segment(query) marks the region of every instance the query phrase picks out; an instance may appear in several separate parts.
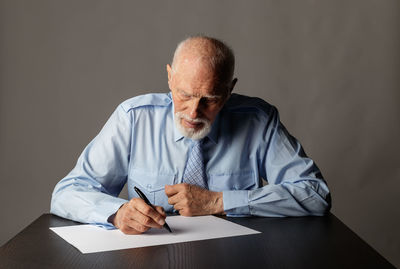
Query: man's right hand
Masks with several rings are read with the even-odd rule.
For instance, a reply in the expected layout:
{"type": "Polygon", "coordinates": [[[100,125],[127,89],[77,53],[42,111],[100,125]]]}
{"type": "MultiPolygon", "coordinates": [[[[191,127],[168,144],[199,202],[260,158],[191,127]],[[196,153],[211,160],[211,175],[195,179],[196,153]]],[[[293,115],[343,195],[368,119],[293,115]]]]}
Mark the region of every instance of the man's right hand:
{"type": "Polygon", "coordinates": [[[140,234],[145,232],[151,228],[161,228],[165,222],[166,215],[163,208],[159,206],[155,206],[156,210],[155,210],[150,206],[145,203],[142,199],[138,198],[133,198],[128,202],[122,205],[117,212],[113,221],[113,225],[124,233],[127,234],[140,234]]]}

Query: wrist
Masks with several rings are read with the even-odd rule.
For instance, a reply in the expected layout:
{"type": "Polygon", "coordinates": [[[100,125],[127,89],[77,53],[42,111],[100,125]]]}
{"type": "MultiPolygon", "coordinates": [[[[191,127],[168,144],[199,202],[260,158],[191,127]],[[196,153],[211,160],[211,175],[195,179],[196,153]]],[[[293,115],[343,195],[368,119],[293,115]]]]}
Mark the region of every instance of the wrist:
{"type": "Polygon", "coordinates": [[[223,193],[221,192],[214,192],[214,195],[212,201],[213,207],[212,205],[212,210],[211,214],[214,214],[221,215],[225,214],[223,204],[223,193]]]}
{"type": "Polygon", "coordinates": [[[126,203],[123,204],[119,207],[117,211],[108,217],[107,222],[112,224],[113,225],[117,228],[118,228],[116,224],[117,215],[120,210],[126,203]]]}

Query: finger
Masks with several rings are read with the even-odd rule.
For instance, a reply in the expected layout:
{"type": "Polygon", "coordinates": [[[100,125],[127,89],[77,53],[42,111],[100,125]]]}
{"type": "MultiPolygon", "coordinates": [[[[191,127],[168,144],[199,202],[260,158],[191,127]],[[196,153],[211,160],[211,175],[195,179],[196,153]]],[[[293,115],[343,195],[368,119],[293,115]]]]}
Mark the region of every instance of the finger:
{"type": "Polygon", "coordinates": [[[182,200],[182,195],[179,193],[178,193],[174,195],[169,197],[168,199],[168,203],[171,205],[175,205],[176,204],[182,200]]]}
{"type": "Polygon", "coordinates": [[[168,197],[172,196],[180,192],[185,191],[189,191],[191,186],[190,184],[184,183],[179,183],[181,184],[169,185],[165,185],[165,192],[168,197]]]}
{"type": "Polygon", "coordinates": [[[180,215],[183,216],[188,217],[193,216],[193,215],[190,210],[189,210],[186,208],[181,208],[183,209],[179,210],[180,215]]]}
{"type": "MultiPolygon", "coordinates": [[[[161,228],[162,226],[162,224],[160,224],[152,218],[149,216],[139,211],[137,211],[133,219],[140,224],[146,227],[155,228],[161,228]]],[[[154,208],[153,211],[155,211],[154,208]]],[[[158,212],[157,213],[159,216],[158,212]]]]}
{"type": "Polygon", "coordinates": [[[119,229],[125,234],[140,234],[145,232],[151,228],[146,226],[145,226],[133,219],[130,219],[124,223],[119,229]]]}
{"type": "Polygon", "coordinates": [[[156,209],[159,214],[161,214],[161,215],[166,217],[166,214],[164,208],[160,206],[155,206],[156,209]]]}
{"type": "Polygon", "coordinates": [[[144,213],[148,212],[152,212],[150,211],[156,212],[152,207],[146,204],[142,199],[138,198],[132,198],[129,203],[124,209],[123,219],[122,223],[129,223],[131,219],[146,227],[159,228],[163,225],[158,223],[158,222],[162,223],[163,222],[159,220],[164,218],[166,217],[161,215],[157,212],[158,213],[153,213],[153,216],[158,214],[158,219],[155,220],[146,214],[144,213]]]}
{"type": "Polygon", "coordinates": [[[182,205],[178,203],[176,204],[173,205],[173,206],[175,210],[179,212],[179,211],[183,209],[182,205]]]}
{"type": "Polygon", "coordinates": [[[135,218],[136,220],[145,225],[148,226],[156,228],[160,228],[160,226],[164,225],[165,221],[165,215],[160,214],[159,212],[152,207],[145,203],[142,199],[137,199],[140,200],[136,202],[135,206],[137,210],[142,215],[137,215],[135,218]]]}
{"type": "Polygon", "coordinates": [[[180,184],[175,184],[177,185],[165,185],[165,194],[169,197],[174,195],[179,192],[178,189],[178,185],[180,184]]]}
{"type": "Polygon", "coordinates": [[[150,228],[138,223],[134,218],[138,218],[138,214],[141,215],[132,205],[135,205],[132,203],[129,204],[126,204],[118,211],[117,216],[118,221],[117,219],[115,226],[123,232],[123,233],[128,234],[135,234],[142,233],[146,231],[150,228]]]}

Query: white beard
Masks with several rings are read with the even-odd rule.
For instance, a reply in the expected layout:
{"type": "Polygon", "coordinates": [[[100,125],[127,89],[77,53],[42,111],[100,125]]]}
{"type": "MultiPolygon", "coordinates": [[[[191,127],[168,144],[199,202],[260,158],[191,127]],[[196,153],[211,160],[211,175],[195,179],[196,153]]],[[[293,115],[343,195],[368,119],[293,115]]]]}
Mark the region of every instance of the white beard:
{"type": "Polygon", "coordinates": [[[175,114],[174,121],[177,128],[182,135],[193,140],[200,140],[207,136],[211,130],[211,123],[209,120],[200,118],[198,119],[192,119],[188,116],[185,114],[181,112],[176,112],[175,114]],[[203,127],[199,130],[195,130],[195,128],[187,128],[183,126],[182,127],[181,120],[183,119],[197,123],[202,123],[203,127]]]}

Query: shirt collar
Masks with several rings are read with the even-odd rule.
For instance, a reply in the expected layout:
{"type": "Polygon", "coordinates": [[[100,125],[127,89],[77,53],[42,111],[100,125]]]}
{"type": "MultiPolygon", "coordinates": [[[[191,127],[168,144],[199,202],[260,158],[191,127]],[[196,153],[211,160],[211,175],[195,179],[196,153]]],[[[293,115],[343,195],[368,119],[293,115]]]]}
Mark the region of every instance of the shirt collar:
{"type": "Polygon", "coordinates": [[[221,110],[217,115],[212,125],[211,131],[210,132],[207,136],[211,142],[212,141],[215,144],[219,143],[218,142],[218,136],[220,125],[220,118],[221,110]]]}
{"type": "Polygon", "coordinates": [[[168,95],[171,99],[172,107],[171,111],[172,115],[173,123],[174,141],[176,142],[184,138],[184,137],[179,131],[176,126],[175,121],[175,114],[174,112],[175,110],[171,92],[169,92],[168,95]]]}
{"type": "Polygon", "coordinates": [[[179,131],[176,126],[175,122],[174,105],[172,107],[173,118],[173,122],[174,138],[175,142],[176,142],[184,138],[184,137],[179,131]]]}

